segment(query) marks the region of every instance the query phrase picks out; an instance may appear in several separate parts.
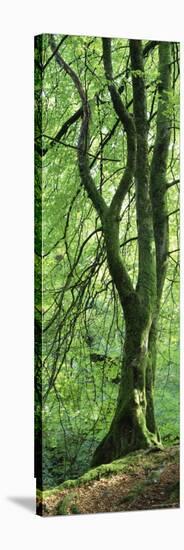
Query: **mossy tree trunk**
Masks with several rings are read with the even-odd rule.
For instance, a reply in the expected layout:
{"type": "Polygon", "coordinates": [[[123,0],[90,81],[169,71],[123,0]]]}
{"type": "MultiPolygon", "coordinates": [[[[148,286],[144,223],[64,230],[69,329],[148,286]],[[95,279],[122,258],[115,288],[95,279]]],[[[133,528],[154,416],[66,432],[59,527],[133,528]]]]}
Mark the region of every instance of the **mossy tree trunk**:
{"type": "MultiPolygon", "coordinates": [[[[122,177],[109,206],[108,206],[95,184],[90,172],[88,156],[90,110],[84,90],[78,76],[57,51],[56,58],[58,63],[72,79],[81,99],[83,115],[78,145],[78,160],[81,182],[101,219],[109,269],[120,300],[126,329],[122,367],[122,373],[116,410],[108,433],[96,450],[91,465],[106,463],[131,451],[161,444],[154,414],[154,388],[156,364],[156,342],[160,303],[166,274],[168,251],[168,222],[166,198],[166,179],[167,161],[170,137],[170,119],[168,106],[170,86],[170,44],[165,42],[159,43],[159,94],[157,114],[157,129],[151,167],[148,160],[148,133],[146,93],[144,78],[144,65],[142,44],[140,40],[130,40],[130,51],[132,71],[133,106],[133,116],[128,112],[114,83],[111,55],[111,39],[102,38],[104,70],[113,107],[122,124],[127,140],[127,163],[122,177]],[[122,259],[119,240],[120,216],[123,201],[133,181],[135,181],[138,242],[138,277],[135,289],[122,259]]],[[[55,43],[53,38],[50,39],[51,47],[55,52],[55,43]]]]}
{"type": "MultiPolygon", "coordinates": [[[[136,142],[137,147],[135,175],[136,191],[136,203],[139,257],[139,272],[137,286],[135,292],[127,283],[122,292],[119,285],[119,279],[124,280],[118,273],[117,261],[115,262],[114,252],[115,248],[113,241],[118,242],[118,235],[113,234],[112,220],[109,220],[109,236],[107,223],[105,231],[108,261],[110,271],[119,293],[125,320],[126,332],[122,370],[122,375],[116,411],[108,433],[97,448],[93,456],[92,465],[109,462],[116,458],[136,449],[160,445],[160,437],[155,418],[154,403],[154,392],[156,361],[157,327],[160,303],[166,273],[168,253],[168,222],[166,198],[166,178],[167,160],[170,136],[169,123],[169,116],[166,104],[170,87],[170,47],[168,43],[160,43],[159,48],[159,69],[160,77],[157,122],[157,131],[151,169],[148,163],[148,150],[146,106],[146,97],[144,81],[144,70],[142,48],[141,42],[132,40],[130,44],[130,50],[132,70],[134,113],[136,142]]],[[[104,56],[107,56],[107,48],[104,40],[104,56]]]]}

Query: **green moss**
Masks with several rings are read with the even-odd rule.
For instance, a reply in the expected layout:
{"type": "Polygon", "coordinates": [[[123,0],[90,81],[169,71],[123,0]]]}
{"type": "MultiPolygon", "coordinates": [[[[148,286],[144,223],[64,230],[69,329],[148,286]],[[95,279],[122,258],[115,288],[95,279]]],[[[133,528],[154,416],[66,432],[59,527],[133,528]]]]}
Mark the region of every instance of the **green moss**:
{"type": "MultiPolygon", "coordinates": [[[[59,502],[56,508],[56,515],[69,515],[70,513],[70,508],[75,507],[74,503],[73,505],[72,502],[73,498],[74,500],[75,494],[68,494],[59,502]]],[[[74,513],[76,513],[75,511],[74,513]]]]}
{"type": "Polygon", "coordinates": [[[178,481],[171,485],[168,492],[169,494],[169,501],[171,504],[175,502],[179,502],[180,498],[180,486],[179,481],[178,481]]]}
{"type": "Polygon", "coordinates": [[[71,480],[67,480],[60,485],[53,489],[48,490],[44,491],[37,490],[37,498],[46,498],[51,495],[55,495],[63,490],[81,486],[89,483],[93,481],[98,480],[103,477],[107,477],[111,475],[117,474],[124,470],[128,471],[132,469],[134,464],[137,464],[137,458],[138,452],[134,452],[121,459],[116,460],[111,463],[107,464],[103,464],[100,466],[91,469],[83,475],[76,479],[71,480]]]}
{"type": "MultiPolygon", "coordinates": [[[[173,462],[176,463],[179,461],[179,454],[177,446],[173,446],[168,454],[168,449],[164,449],[157,452],[155,448],[151,449],[149,451],[137,451],[130,453],[124,457],[107,464],[103,464],[100,466],[91,469],[83,475],[76,479],[66,481],[54,489],[43,491],[37,490],[37,497],[44,499],[52,495],[56,495],[66,489],[74,488],[82,486],[105,477],[109,477],[123,472],[128,474],[136,471],[140,468],[158,469],[159,465],[173,462]]],[[[74,497],[74,493],[72,493],[72,498],[74,497]]]]}

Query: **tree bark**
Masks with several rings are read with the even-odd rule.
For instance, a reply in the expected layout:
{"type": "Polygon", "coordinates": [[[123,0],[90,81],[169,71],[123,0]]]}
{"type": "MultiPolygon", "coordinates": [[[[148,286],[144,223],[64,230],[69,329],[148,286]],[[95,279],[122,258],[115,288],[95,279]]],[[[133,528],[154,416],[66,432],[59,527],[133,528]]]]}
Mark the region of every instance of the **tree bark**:
{"type": "Polygon", "coordinates": [[[102,463],[107,463],[128,453],[141,448],[149,448],[153,446],[159,446],[158,432],[154,418],[154,411],[152,393],[148,403],[147,399],[146,388],[146,379],[148,371],[149,361],[148,345],[149,329],[149,323],[143,323],[141,319],[141,312],[137,307],[137,303],[132,303],[132,317],[126,323],[126,335],[125,339],[122,370],[122,374],[116,411],[108,433],[95,451],[92,461],[92,466],[96,466],[102,463]],[[137,314],[135,318],[135,306],[137,314]]]}

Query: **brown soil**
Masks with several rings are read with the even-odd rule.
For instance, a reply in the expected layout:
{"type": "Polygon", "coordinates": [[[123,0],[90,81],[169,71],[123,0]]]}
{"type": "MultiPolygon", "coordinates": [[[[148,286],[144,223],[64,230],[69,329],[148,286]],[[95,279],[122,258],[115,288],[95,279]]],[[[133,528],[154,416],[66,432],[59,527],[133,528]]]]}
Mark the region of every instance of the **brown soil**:
{"type": "Polygon", "coordinates": [[[37,512],[45,516],[96,513],[144,510],[167,508],[175,508],[179,507],[179,450],[178,446],[174,446],[159,452],[143,452],[138,454],[136,462],[134,456],[134,463],[127,464],[127,469],[112,475],[105,477],[74,487],[67,489],[62,489],[55,494],[51,494],[43,499],[38,498],[37,503],[37,512]]]}

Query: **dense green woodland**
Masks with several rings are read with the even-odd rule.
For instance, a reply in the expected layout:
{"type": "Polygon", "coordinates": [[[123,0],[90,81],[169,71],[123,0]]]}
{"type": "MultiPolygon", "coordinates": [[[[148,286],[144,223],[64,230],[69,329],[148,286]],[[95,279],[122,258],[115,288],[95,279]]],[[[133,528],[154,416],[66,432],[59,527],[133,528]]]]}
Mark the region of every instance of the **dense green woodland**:
{"type": "Polygon", "coordinates": [[[179,47],[178,43],[56,35],[43,35],[35,38],[35,355],[35,419],[36,475],[39,489],[53,487],[67,479],[79,476],[91,467],[110,462],[135,450],[161,446],[179,437],[179,147],[179,47]]]}

